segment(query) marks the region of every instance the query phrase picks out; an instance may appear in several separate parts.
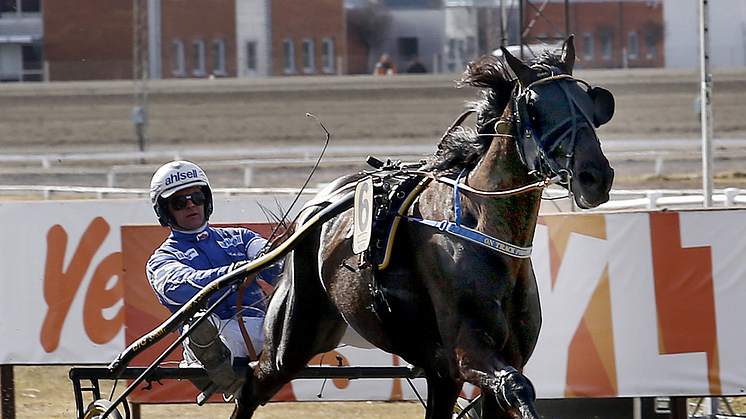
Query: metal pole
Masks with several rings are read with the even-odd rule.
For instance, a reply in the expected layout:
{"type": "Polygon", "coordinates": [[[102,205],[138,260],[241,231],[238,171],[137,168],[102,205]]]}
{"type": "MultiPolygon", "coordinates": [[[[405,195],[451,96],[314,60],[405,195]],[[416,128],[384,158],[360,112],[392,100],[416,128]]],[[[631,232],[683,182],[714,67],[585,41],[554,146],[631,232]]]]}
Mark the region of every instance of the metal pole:
{"type": "Polygon", "coordinates": [[[713,176],[712,169],[713,164],[712,147],[713,128],[712,123],[712,109],[711,105],[712,83],[712,77],[710,73],[709,58],[708,0],[700,0],[700,61],[701,83],[701,124],[702,146],[702,163],[704,207],[712,207],[713,176]]]}
{"type": "Polygon", "coordinates": [[[133,0],[133,69],[134,95],[134,105],[132,113],[132,120],[136,135],[139,149],[141,152],[145,151],[146,137],[146,131],[148,116],[148,87],[149,63],[149,30],[148,13],[149,4],[148,0],[133,0]]]}
{"type": "Polygon", "coordinates": [[[519,0],[518,6],[519,8],[519,21],[518,25],[519,33],[519,38],[518,40],[520,48],[520,57],[523,61],[524,57],[524,38],[523,34],[524,16],[524,0],[519,0]]]}
{"type": "Polygon", "coordinates": [[[499,0],[500,14],[500,45],[504,47],[508,46],[506,33],[507,29],[506,16],[504,0],[499,0]]]}
{"type": "Polygon", "coordinates": [[[568,38],[571,33],[570,25],[569,4],[569,0],[565,0],[565,4],[564,2],[565,8],[565,34],[564,38],[568,38]]]}
{"type": "Polygon", "coordinates": [[[2,419],[15,419],[16,415],[15,403],[14,372],[12,365],[2,365],[0,368],[0,391],[2,419]]]}

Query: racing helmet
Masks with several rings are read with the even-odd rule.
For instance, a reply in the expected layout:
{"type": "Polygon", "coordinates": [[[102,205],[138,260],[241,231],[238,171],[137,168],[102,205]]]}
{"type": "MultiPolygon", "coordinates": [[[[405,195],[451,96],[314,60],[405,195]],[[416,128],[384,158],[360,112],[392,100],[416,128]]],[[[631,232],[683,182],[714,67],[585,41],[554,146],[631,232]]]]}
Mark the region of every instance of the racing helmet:
{"type": "Polygon", "coordinates": [[[178,191],[194,186],[200,186],[205,196],[205,222],[209,219],[213,209],[213,202],[210,184],[206,175],[202,169],[197,165],[188,161],[173,161],[162,166],[155,172],[151,180],[150,187],[150,197],[153,208],[159,221],[162,226],[175,226],[175,221],[168,208],[168,198],[178,191]]]}

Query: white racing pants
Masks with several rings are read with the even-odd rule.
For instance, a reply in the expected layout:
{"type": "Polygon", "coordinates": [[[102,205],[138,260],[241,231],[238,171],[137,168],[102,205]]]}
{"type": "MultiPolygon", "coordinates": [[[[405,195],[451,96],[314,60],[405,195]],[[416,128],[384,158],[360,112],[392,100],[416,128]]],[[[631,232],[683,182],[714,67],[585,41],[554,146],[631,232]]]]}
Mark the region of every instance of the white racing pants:
{"type": "MultiPolygon", "coordinates": [[[[204,367],[212,381],[225,391],[235,386],[238,380],[244,378],[240,374],[236,374],[232,367],[236,358],[251,358],[237,319],[221,319],[213,313],[195,329],[191,332],[184,342],[182,367],[204,367]]],[[[256,354],[261,353],[263,345],[263,318],[253,317],[243,317],[244,326],[250,338],[256,354]]],[[[184,334],[189,329],[190,325],[185,325],[184,334]]]]}

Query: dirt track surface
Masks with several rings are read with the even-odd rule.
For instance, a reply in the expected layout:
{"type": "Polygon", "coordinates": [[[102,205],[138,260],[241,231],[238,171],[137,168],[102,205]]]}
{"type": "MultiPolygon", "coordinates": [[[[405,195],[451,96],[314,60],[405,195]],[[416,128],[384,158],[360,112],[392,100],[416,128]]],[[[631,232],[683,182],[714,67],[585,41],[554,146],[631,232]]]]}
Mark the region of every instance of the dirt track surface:
{"type": "MultiPolygon", "coordinates": [[[[323,144],[324,133],[307,113],[316,114],[332,134],[332,145],[374,144],[378,145],[431,144],[434,152],[439,137],[462,110],[466,101],[476,98],[476,88],[456,88],[457,74],[444,75],[422,75],[270,78],[254,80],[159,80],[149,82],[149,118],[147,150],[186,150],[193,149],[270,148],[323,144]]],[[[89,82],[0,84],[0,137],[3,153],[56,153],[136,151],[137,144],[131,119],[134,84],[128,81],[89,82]]],[[[664,139],[701,139],[700,123],[693,106],[701,88],[697,70],[640,69],[636,70],[597,70],[577,71],[575,76],[610,89],[616,97],[616,116],[598,131],[602,141],[612,141],[618,146],[629,140],[647,140],[652,148],[660,148],[664,139]]],[[[611,153],[610,159],[617,170],[616,187],[699,187],[701,163],[697,155],[674,160],[674,166],[666,162],[668,176],[653,176],[654,159],[632,159],[611,153]]],[[[746,68],[719,69],[714,72],[714,132],[716,138],[746,138],[746,68]]],[[[726,159],[718,157],[714,169],[719,178],[715,185],[744,186],[740,170],[743,154],[733,153],[726,159]]],[[[27,173],[15,180],[11,174],[0,177],[0,184],[35,182],[48,185],[55,180],[27,173]]],[[[59,178],[60,182],[75,183],[79,180],[59,178]]],[[[746,150],[745,139],[739,149],[746,150]]]]}

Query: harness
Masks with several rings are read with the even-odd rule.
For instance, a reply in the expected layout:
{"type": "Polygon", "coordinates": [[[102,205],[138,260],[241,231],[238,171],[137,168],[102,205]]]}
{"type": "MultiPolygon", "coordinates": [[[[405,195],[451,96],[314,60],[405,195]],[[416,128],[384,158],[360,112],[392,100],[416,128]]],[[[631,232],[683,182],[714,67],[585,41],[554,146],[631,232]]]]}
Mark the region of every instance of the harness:
{"type": "MultiPolygon", "coordinates": [[[[603,123],[605,118],[597,114],[605,109],[609,115],[613,113],[613,98],[609,92],[597,87],[593,88],[587,83],[568,74],[563,74],[559,68],[543,65],[534,67],[552,75],[535,81],[524,88],[517,83],[510,103],[513,120],[498,119],[495,123],[495,133],[489,135],[517,137],[519,153],[523,162],[541,180],[515,189],[503,191],[481,191],[470,187],[463,182],[467,174],[465,168],[455,180],[432,173],[401,167],[401,163],[384,162],[371,158],[368,162],[379,170],[371,175],[379,181],[374,183],[375,212],[371,243],[367,251],[369,262],[379,269],[385,269],[388,265],[394,237],[401,218],[434,228],[459,238],[482,246],[507,256],[521,259],[530,258],[532,248],[512,244],[461,224],[461,193],[466,192],[486,196],[506,196],[543,188],[553,183],[564,184],[569,190],[572,176],[571,171],[562,167],[550,156],[561,150],[568,161],[572,161],[578,133],[582,128],[592,128],[603,123]],[[567,100],[570,115],[545,132],[540,134],[531,123],[528,100],[536,86],[550,82],[557,83],[567,100]],[[439,221],[422,219],[405,215],[419,193],[433,180],[453,186],[454,215],[456,221],[439,221]],[[581,83],[594,103],[594,109],[586,109],[569,89],[572,83],[581,83]],[[517,135],[511,133],[513,124],[517,135]]],[[[472,111],[466,111],[445,132],[444,137],[461,124],[472,111]]]]}
{"type": "Polygon", "coordinates": [[[398,216],[418,223],[436,228],[442,231],[471,242],[488,248],[502,254],[513,257],[522,259],[529,258],[532,252],[532,247],[523,247],[512,244],[482,232],[461,225],[461,207],[460,190],[459,186],[462,178],[468,172],[464,169],[457,178],[453,186],[454,190],[454,206],[455,222],[445,220],[437,221],[423,219],[407,216],[403,214],[397,214],[398,216]]]}
{"type": "Polygon", "coordinates": [[[550,184],[550,180],[544,180],[512,190],[488,192],[474,189],[461,182],[467,173],[465,169],[455,180],[436,176],[429,172],[411,171],[395,166],[387,166],[390,172],[378,171],[371,174],[374,178],[373,221],[370,244],[365,251],[366,263],[360,266],[374,266],[379,270],[387,269],[390,260],[395,235],[401,219],[431,227],[459,238],[482,246],[507,256],[522,259],[530,258],[533,247],[523,247],[510,243],[474,229],[463,226],[461,222],[461,193],[465,190],[473,193],[491,196],[504,196],[516,194],[535,189],[540,189],[550,184]],[[442,182],[453,186],[455,221],[437,221],[408,216],[407,212],[419,195],[432,181],[442,182]]]}
{"type": "Polygon", "coordinates": [[[372,225],[369,245],[363,250],[366,261],[365,265],[371,265],[380,270],[387,268],[391,258],[391,253],[396,232],[401,219],[406,217],[406,212],[422,191],[433,179],[420,173],[409,172],[406,168],[402,168],[400,162],[386,162],[385,164],[374,158],[369,158],[368,163],[374,166],[379,166],[377,171],[368,173],[373,179],[372,225]]]}

